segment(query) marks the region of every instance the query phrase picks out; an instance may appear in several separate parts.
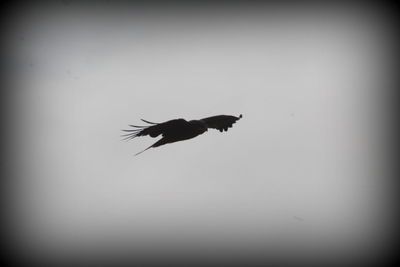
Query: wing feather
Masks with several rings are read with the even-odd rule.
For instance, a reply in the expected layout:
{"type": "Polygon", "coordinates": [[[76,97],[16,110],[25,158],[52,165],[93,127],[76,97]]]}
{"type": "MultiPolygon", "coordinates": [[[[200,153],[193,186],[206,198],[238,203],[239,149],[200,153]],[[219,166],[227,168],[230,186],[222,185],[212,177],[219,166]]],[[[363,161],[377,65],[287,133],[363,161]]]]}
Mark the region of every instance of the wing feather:
{"type": "Polygon", "coordinates": [[[145,136],[149,135],[151,137],[156,137],[160,135],[164,136],[172,136],[178,133],[183,129],[188,126],[188,122],[183,119],[175,119],[162,123],[153,123],[145,120],[141,120],[153,125],[144,126],[140,126],[132,125],[129,126],[136,128],[135,129],[123,130],[124,132],[128,132],[127,134],[121,135],[125,140],[129,140],[141,136],[145,136]]]}
{"type": "Polygon", "coordinates": [[[241,118],[242,118],[242,114],[241,113],[239,117],[228,115],[219,115],[201,119],[207,126],[209,128],[211,128],[219,130],[220,132],[229,130],[227,128],[231,128],[233,124],[241,118]]]}

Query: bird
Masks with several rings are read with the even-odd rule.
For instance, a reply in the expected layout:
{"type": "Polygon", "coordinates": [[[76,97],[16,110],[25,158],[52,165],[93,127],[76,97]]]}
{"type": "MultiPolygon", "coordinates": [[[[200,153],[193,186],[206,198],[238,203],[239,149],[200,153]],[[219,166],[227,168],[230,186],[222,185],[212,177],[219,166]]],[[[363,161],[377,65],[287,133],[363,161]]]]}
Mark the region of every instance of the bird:
{"type": "Polygon", "coordinates": [[[155,148],[167,144],[190,139],[202,134],[210,128],[219,130],[220,132],[227,131],[237,121],[243,117],[241,113],[239,117],[228,115],[219,115],[205,118],[198,120],[192,120],[188,121],[182,118],[170,120],[165,122],[159,123],[152,122],[142,119],[140,120],[149,125],[144,126],[128,125],[134,129],[122,130],[126,133],[122,135],[123,140],[130,140],[136,137],[147,136],[154,138],[161,134],[162,138],[144,150],[135,154],[135,156],[144,152],[151,148],[155,148]]]}

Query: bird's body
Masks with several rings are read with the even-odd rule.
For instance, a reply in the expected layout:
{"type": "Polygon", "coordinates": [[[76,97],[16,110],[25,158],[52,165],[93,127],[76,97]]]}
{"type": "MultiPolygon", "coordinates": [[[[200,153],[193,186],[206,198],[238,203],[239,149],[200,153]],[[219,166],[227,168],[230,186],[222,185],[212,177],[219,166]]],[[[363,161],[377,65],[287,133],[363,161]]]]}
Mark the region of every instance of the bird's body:
{"type": "Polygon", "coordinates": [[[122,130],[129,133],[122,135],[126,138],[124,139],[129,140],[139,136],[145,136],[156,137],[162,134],[162,138],[151,146],[137,154],[141,153],[152,147],[157,147],[166,144],[190,139],[202,134],[210,128],[218,129],[220,131],[226,131],[238,120],[242,118],[242,114],[238,117],[227,115],[220,115],[206,118],[199,120],[194,120],[188,121],[183,118],[171,120],[161,123],[154,123],[141,119],[150,125],[146,126],[141,126],[129,125],[136,129],[122,130]]]}

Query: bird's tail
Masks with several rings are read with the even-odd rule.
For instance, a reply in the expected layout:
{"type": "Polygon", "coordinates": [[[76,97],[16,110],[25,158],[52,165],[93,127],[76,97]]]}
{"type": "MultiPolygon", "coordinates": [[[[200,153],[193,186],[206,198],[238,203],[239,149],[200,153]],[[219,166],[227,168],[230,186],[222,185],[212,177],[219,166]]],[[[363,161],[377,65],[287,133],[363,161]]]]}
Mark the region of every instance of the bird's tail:
{"type": "Polygon", "coordinates": [[[140,154],[153,147],[156,147],[169,143],[169,140],[168,139],[164,137],[165,138],[163,138],[159,140],[155,143],[144,150],[139,152],[135,154],[135,156],[140,154]]]}

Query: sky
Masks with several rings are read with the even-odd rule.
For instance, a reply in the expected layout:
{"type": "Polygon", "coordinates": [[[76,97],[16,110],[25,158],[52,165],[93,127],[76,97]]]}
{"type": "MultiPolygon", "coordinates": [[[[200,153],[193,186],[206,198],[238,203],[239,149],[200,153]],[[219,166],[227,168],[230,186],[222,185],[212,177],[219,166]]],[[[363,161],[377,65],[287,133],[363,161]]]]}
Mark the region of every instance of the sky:
{"type": "Polygon", "coordinates": [[[234,8],[147,8],[130,6],[126,8],[88,7],[60,4],[19,10],[11,18],[10,29],[7,33],[13,72],[9,75],[14,89],[9,94],[9,151],[14,178],[8,185],[7,199],[11,230],[10,243],[18,251],[35,258],[92,257],[99,258],[191,252],[200,255],[262,252],[271,257],[289,255],[296,257],[331,259],[368,259],[379,256],[390,243],[390,186],[382,166],[385,151],[382,141],[384,134],[385,96],[390,70],[390,32],[384,15],[371,9],[343,8],[253,8],[249,6],[234,8]],[[127,142],[119,137],[129,124],[142,124],[141,119],[158,122],[179,118],[193,120],[221,114],[243,116],[227,133],[211,130],[194,139],[167,145],[133,156],[157,140],[144,136],[127,142]]]}

